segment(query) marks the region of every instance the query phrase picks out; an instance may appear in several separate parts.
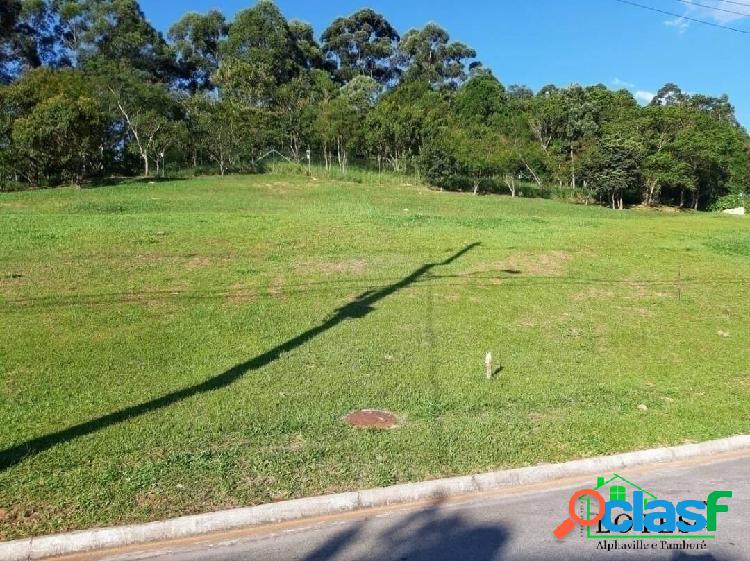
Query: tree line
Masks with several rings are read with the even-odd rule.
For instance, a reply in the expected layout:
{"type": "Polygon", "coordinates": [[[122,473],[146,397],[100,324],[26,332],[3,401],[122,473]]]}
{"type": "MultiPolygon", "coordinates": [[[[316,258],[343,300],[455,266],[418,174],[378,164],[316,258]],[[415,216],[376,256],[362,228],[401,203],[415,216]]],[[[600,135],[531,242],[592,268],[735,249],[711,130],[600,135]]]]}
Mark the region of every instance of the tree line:
{"type": "Polygon", "coordinates": [[[642,107],[627,90],[613,91],[602,85],[541,88],[537,93],[522,85],[505,86],[477,60],[477,53],[433,22],[401,35],[384,16],[368,8],[334,20],[318,39],[310,23],[287,19],[271,0],[261,0],[228,21],[221,12],[187,13],[163,35],[149,24],[136,0],[5,0],[0,6],[0,183],[5,189],[89,182],[112,176],[163,175],[165,167],[224,173],[262,171],[264,157],[272,150],[303,166],[311,157],[329,169],[345,170],[353,162],[401,173],[417,173],[436,186],[446,189],[510,193],[563,191],[580,200],[596,200],[620,209],[631,203],[664,204],[702,208],[734,202],[750,183],[750,141],[727,98],[687,93],[672,83],[664,86],[648,106],[642,107]]]}

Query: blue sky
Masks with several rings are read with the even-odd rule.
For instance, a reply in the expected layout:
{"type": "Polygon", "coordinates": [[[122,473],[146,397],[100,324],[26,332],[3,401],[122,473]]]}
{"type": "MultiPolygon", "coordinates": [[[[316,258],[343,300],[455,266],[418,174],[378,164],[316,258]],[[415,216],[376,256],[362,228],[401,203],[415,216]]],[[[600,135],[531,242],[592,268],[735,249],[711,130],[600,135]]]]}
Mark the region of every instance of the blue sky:
{"type": "MultiPolygon", "coordinates": [[[[702,19],[713,23],[750,31],[750,0],[632,0],[637,3],[677,14],[672,16],[643,9],[611,0],[463,0],[459,2],[448,0],[276,0],[286,17],[310,21],[319,35],[335,17],[349,14],[362,7],[370,7],[385,15],[402,34],[412,27],[419,27],[433,20],[448,30],[452,38],[466,43],[477,50],[479,59],[505,84],[525,84],[536,90],[549,82],[559,85],[604,83],[610,87],[630,89],[639,99],[644,100],[666,82],[675,82],[686,91],[717,95],[727,93],[737,108],[738,118],[746,127],[750,125],[750,66],[750,35],[698,24],[685,18],[702,19]]],[[[177,3],[158,0],[141,0],[141,5],[150,21],[163,32],[186,11],[204,12],[217,7],[231,19],[235,11],[254,5],[252,0],[183,0],[177,3]]]]}

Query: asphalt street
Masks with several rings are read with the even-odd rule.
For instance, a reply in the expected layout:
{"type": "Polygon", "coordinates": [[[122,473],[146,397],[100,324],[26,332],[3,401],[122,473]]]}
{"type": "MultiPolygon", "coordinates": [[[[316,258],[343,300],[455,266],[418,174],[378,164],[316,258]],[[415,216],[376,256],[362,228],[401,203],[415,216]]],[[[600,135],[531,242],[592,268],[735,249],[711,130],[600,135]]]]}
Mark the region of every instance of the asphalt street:
{"type": "Polygon", "coordinates": [[[718,524],[714,539],[699,540],[665,539],[648,540],[616,539],[602,540],[585,537],[583,528],[577,527],[563,541],[553,537],[552,530],[566,518],[568,500],[575,490],[596,485],[596,477],[578,479],[440,501],[339,515],[175,542],[68,558],[78,560],[132,561],[146,559],[161,561],[401,561],[589,560],[654,559],[677,560],[750,560],[750,453],[745,452],[686,462],[623,470],[619,474],[663,499],[674,501],[689,499],[705,500],[710,491],[731,490],[734,496],[724,501],[730,511],[718,514],[718,524]]]}

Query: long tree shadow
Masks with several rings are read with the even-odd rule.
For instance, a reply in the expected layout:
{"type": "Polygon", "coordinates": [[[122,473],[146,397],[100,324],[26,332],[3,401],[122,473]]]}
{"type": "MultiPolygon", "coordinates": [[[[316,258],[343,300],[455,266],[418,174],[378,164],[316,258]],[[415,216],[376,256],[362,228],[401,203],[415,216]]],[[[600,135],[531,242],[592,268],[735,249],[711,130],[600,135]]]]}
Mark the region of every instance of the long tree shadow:
{"type": "Polygon", "coordinates": [[[0,451],[0,470],[8,469],[27,458],[38,454],[55,446],[173,404],[196,395],[223,388],[231,384],[250,371],[264,367],[278,359],[282,354],[292,351],[346,320],[363,318],[373,310],[373,305],[380,300],[413,283],[428,273],[433,268],[451,263],[480,244],[475,242],[462,249],[441,262],[426,264],[397,282],[374,291],[368,291],[360,295],[353,301],[338,309],[322,323],[273,348],[268,351],[198,384],[173,392],[152,400],[120,410],[62,430],[29,440],[13,447],[0,451]]]}
{"type": "Polygon", "coordinates": [[[442,511],[439,504],[416,512],[404,518],[398,516],[384,524],[378,520],[363,521],[336,534],[305,555],[302,561],[454,561],[458,560],[485,561],[496,561],[503,558],[503,551],[510,537],[510,532],[504,525],[496,523],[481,523],[456,513],[442,511]]]}

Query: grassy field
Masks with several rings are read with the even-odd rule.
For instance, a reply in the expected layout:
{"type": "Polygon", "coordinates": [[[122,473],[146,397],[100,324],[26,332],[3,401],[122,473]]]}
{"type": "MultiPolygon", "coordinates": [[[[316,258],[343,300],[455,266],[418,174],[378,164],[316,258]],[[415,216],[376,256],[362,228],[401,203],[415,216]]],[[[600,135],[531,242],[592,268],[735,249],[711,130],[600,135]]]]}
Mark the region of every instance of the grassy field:
{"type": "Polygon", "coordinates": [[[87,190],[67,189],[0,195],[0,539],[7,539],[99,525],[141,521],[220,508],[664,445],[750,432],[750,218],[689,213],[618,212],[551,201],[441,193],[391,180],[383,185],[270,175],[131,184],[87,190]],[[381,432],[350,429],[340,418],[356,408],[385,408],[399,416],[399,428],[381,432]],[[484,379],[484,354],[492,350],[499,372],[491,382],[484,379]]]}

